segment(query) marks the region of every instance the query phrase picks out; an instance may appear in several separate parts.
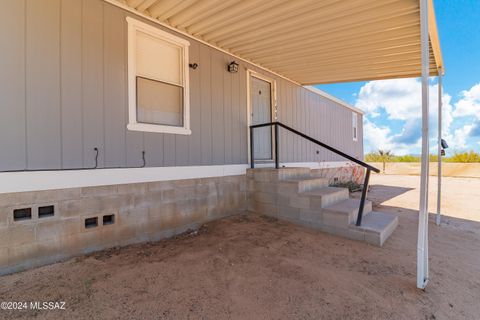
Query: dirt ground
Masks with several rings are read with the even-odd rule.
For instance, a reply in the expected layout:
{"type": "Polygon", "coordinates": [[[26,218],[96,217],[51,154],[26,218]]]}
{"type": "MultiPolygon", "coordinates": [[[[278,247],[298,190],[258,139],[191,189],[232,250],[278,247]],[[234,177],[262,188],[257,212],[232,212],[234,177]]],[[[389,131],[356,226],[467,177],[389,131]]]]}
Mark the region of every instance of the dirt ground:
{"type": "Polygon", "coordinates": [[[430,282],[425,292],[415,288],[417,216],[418,190],[418,177],[387,176],[374,175],[369,198],[374,199],[378,210],[399,213],[399,227],[382,248],[325,234],[272,219],[249,214],[229,218],[206,225],[196,233],[158,242],[105,251],[56,264],[0,278],[0,301],[65,301],[66,310],[36,311],[0,311],[0,319],[32,318],[46,319],[410,319],[480,319],[480,222],[479,202],[480,179],[445,179],[445,219],[441,227],[430,224],[430,282]]]}
{"type": "MultiPolygon", "coordinates": [[[[480,178],[480,163],[459,163],[443,162],[442,167],[442,177],[480,178]]],[[[385,172],[388,176],[390,174],[397,175],[414,175],[419,176],[421,169],[421,162],[387,162],[385,165],[385,172]]],[[[438,166],[437,162],[430,162],[430,173],[433,177],[437,175],[438,166]]],[[[383,169],[383,163],[377,163],[370,163],[371,165],[380,169],[383,169]]]]}
{"type": "MultiPolygon", "coordinates": [[[[449,222],[448,217],[452,217],[480,222],[480,178],[468,178],[442,177],[442,213],[447,216],[444,222],[449,222]]],[[[384,206],[395,206],[409,209],[418,210],[420,178],[419,176],[385,175],[372,175],[373,192],[369,193],[369,199],[384,206]]],[[[436,213],[437,207],[437,177],[431,176],[429,186],[429,212],[436,213]]],[[[471,226],[479,232],[478,224],[471,224],[471,226]]]]}

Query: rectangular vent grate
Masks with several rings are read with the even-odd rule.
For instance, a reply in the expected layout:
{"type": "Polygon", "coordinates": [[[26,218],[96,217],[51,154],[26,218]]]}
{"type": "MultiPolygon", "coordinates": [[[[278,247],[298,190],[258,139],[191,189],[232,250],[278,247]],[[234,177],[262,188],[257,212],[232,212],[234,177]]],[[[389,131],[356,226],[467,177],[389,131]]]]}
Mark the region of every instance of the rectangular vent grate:
{"type": "Polygon", "coordinates": [[[98,218],[96,217],[92,217],[94,218],[86,218],[85,221],[85,228],[93,228],[98,226],[98,218]]]}
{"type": "Polygon", "coordinates": [[[32,217],[32,212],[31,208],[21,208],[19,209],[14,209],[13,211],[13,215],[14,221],[30,220],[32,217]]]}
{"type": "Polygon", "coordinates": [[[52,205],[48,205],[50,206],[42,206],[38,208],[38,214],[39,218],[43,218],[50,217],[54,216],[54,206],[52,205]]]}
{"type": "Polygon", "coordinates": [[[109,215],[104,215],[103,218],[103,225],[109,225],[114,223],[115,222],[115,218],[113,214],[109,215]]]}

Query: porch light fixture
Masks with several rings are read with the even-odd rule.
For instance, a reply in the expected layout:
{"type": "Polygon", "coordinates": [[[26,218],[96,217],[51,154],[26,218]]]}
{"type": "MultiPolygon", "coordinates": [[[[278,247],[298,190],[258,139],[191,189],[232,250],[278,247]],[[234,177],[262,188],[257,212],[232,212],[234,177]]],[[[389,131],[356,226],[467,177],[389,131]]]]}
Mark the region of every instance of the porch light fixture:
{"type": "Polygon", "coordinates": [[[446,155],[446,151],[445,150],[449,147],[447,143],[444,139],[441,139],[441,156],[445,156],[446,155]]]}
{"type": "Polygon", "coordinates": [[[449,147],[446,141],[447,140],[441,139],[441,145],[443,149],[447,149],[449,147]]]}
{"type": "Polygon", "coordinates": [[[228,65],[228,72],[233,73],[237,73],[238,71],[239,64],[237,62],[233,61],[228,65]]]}

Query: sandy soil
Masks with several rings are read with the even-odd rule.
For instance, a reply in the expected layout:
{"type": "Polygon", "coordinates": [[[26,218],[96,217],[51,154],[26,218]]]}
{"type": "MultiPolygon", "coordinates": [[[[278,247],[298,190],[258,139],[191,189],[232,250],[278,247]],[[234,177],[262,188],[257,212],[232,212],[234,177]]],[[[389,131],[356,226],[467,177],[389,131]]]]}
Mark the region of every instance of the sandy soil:
{"type": "MultiPolygon", "coordinates": [[[[455,163],[443,162],[442,167],[442,176],[447,177],[480,178],[480,163],[455,163]]],[[[385,174],[402,175],[420,175],[421,167],[420,162],[387,162],[385,165],[385,174]]],[[[437,162],[430,162],[430,173],[432,176],[436,176],[438,171],[438,166],[437,162]]],[[[378,168],[383,169],[383,163],[380,163],[369,163],[378,168]]]]}
{"type": "MultiPolygon", "coordinates": [[[[445,223],[452,222],[448,217],[452,217],[480,222],[480,179],[476,178],[466,178],[442,177],[442,205],[441,212],[446,216],[445,223]]],[[[372,190],[369,195],[369,199],[376,203],[380,203],[385,206],[395,206],[418,211],[420,176],[382,175],[373,174],[372,177],[372,190]]],[[[437,177],[430,177],[429,198],[429,211],[436,214],[437,206],[437,177]]],[[[478,224],[470,224],[479,232],[478,224]]]]}
{"type": "MultiPolygon", "coordinates": [[[[275,220],[249,214],[226,219],[206,225],[196,233],[159,242],[106,251],[41,268],[0,278],[0,301],[66,301],[66,310],[44,311],[0,311],[0,318],[75,319],[480,319],[480,222],[460,219],[462,214],[469,215],[478,207],[478,195],[465,189],[464,194],[467,203],[460,201],[445,212],[458,217],[447,217],[441,228],[431,224],[430,230],[431,280],[425,292],[415,288],[415,267],[417,215],[412,209],[418,197],[415,177],[388,177],[389,188],[381,186],[388,182],[381,176],[372,176],[373,184],[370,194],[383,211],[399,213],[399,226],[387,243],[381,248],[328,235],[275,220]]],[[[468,182],[470,186],[480,190],[480,179],[468,182]]],[[[453,182],[452,186],[467,185],[463,180],[453,182]]],[[[460,190],[450,190],[446,183],[446,194],[460,190]]]]}

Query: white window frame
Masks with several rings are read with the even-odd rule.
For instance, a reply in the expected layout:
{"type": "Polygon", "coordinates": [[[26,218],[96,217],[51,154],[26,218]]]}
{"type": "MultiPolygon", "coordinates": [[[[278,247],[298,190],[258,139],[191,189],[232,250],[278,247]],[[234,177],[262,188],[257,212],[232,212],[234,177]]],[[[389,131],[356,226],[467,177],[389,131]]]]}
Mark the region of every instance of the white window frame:
{"type": "Polygon", "coordinates": [[[127,16],[128,32],[128,96],[129,122],[126,129],[134,131],[191,135],[190,124],[190,107],[189,84],[189,61],[188,50],[190,43],[186,40],[159,29],[135,19],[127,16]],[[137,119],[137,98],[136,79],[137,75],[136,64],[136,36],[138,30],[160,40],[178,46],[182,52],[182,64],[183,108],[183,127],[157,124],[138,123],[137,119]]]}
{"type": "Polygon", "coordinates": [[[358,141],[358,115],[356,112],[352,112],[352,133],[353,141],[358,141]]]}

